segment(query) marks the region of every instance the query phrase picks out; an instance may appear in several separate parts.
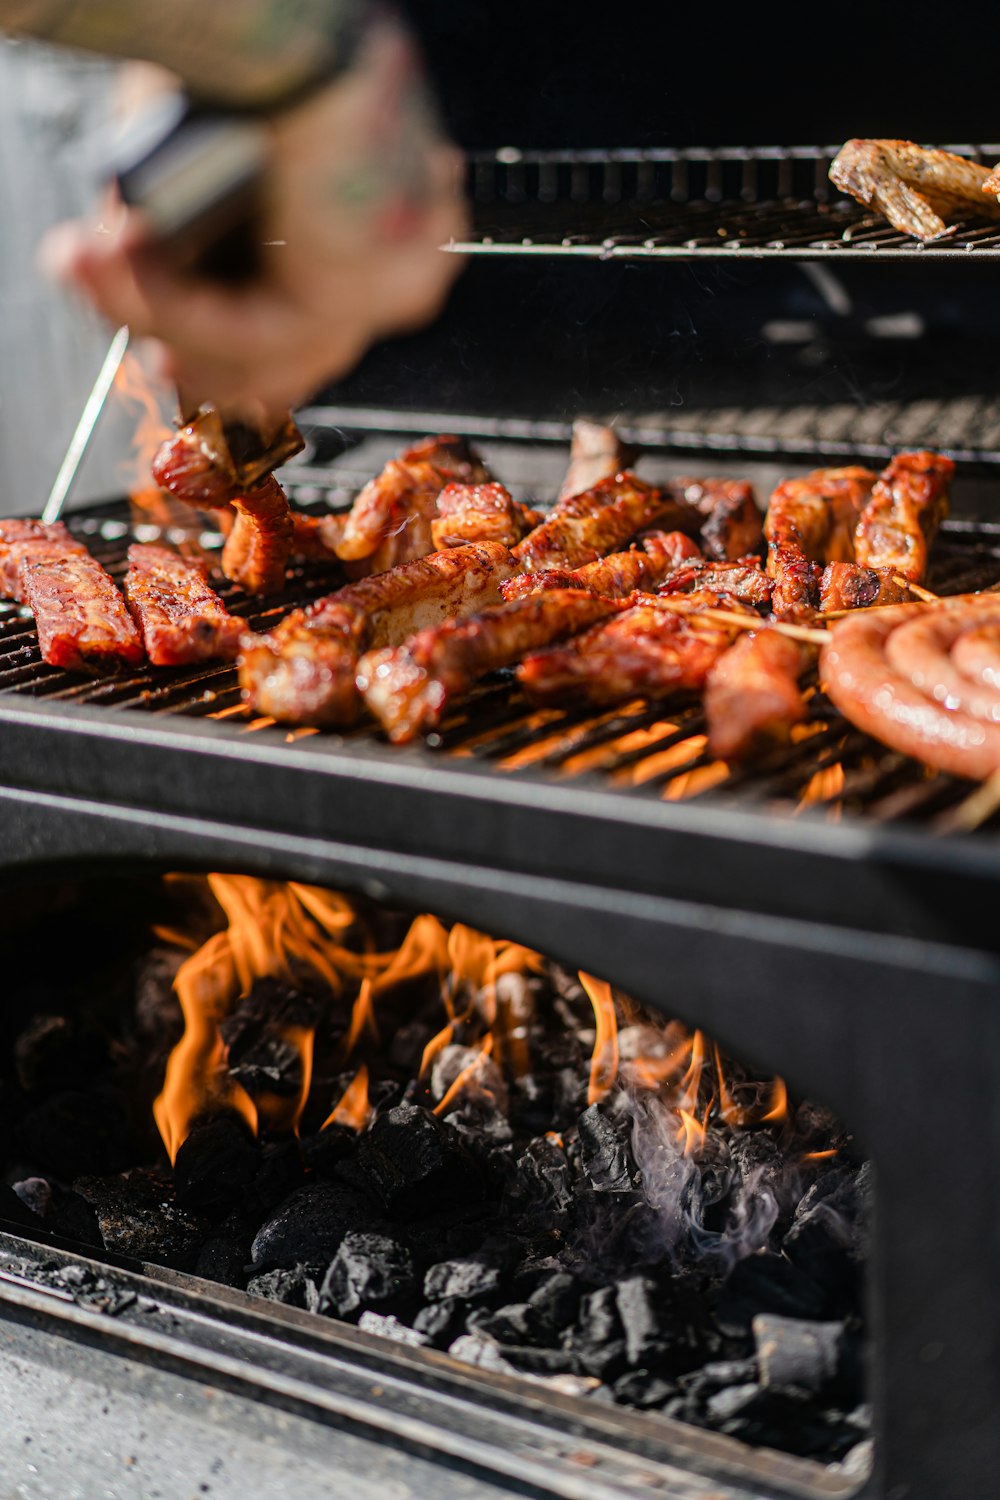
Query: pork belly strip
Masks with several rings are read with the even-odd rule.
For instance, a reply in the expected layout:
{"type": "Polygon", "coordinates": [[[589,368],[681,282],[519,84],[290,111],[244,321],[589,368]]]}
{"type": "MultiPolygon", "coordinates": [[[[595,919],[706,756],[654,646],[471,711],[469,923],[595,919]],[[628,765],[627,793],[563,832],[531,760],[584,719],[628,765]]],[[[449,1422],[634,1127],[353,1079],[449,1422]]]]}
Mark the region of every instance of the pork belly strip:
{"type": "MultiPolygon", "coordinates": [[[[969,626],[970,605],[952,607],[945,603],[928,610],[896,628],[887,639],[885,653],[889,665],[922,692],[950,711],[956,710],[989,724],[1000,724],[1000,689],[986,682],[976,682],[964,677],[951,653],[969,626]]],[[[977,628],[1000,628],[1000,599],[992,595],[992,608],[988,598],[975,606],[974,618],[977,628]]]]}
{"type": "Polygon", "coordinates": [[[628,467],[635,457],[634,450],[622,442],[614,428],[584,419],[577,419],[573,424],[571,441],[570,462],[560,488],[558,499],[563,500],[592,488],[603,479],[612,477],[628,467]]]}
{"type": "Polygon", "coordinates": [[[520,568],[524,572],[538,572],[556,569],[575,569],[619,548],[637,533],[664,520],[673,528],[676,518],[684,519],[681,507],[630,472],[626,471],[601,481],[589,490],[557,502],[544,521],[512,550],[520,568]]]}
{"type": "Polygon", "coordinates": [[[294,545],[295,529],[293,518],[285,493],[272,475],[259,485],[232,500],[235,521],[225,542],[222,554],[222,573],[250,595],[260,595],[279,591],[283,585],[287,566],[294,545]]]}
{"type": "Polygon", "coordinates": [[[772,604],[778,618],[808,618],[820,606],[821,565],[835,561],[854,561],[854,528],[875,484],[876,475],[870,470],[854,466],[845,468],[816,470],[804,477],[783,481],[772,494],[763,528],[768,547],[767,570],[773,581],[772,604]]]}
{"type": "Polygon", "coordinates": [[[184,665],[210,660],[235,660],[245,623],[229,614],[199,568],[168,548],[154,545],[134,544],[128,548],[129,569],[123,581],[123,591],[129,610],[140,630],[147,656],[154,665],[165,667],[184,665]]]}
{"type": "Polygon", "coordinates": [[[480,458],[456,435],[437,435],[420,441],[386,464],[383,470],[360,490],[346,519],[337,551],[342,560],[354,562],[372,558],[370,571],[377,573],[435,550],[430,526],[439,493],[450,481],[482,485],[490,477],[480,458]]]}
{"type": "Polygon", "coordinates": [[[660,595],[683,594],[706,590],[715,593],[724,593],[754,607],[763,607],[771,601],[772,585],[758,558],[751,556],[736,561],[724,562],[695,559],[677,566],[665,576],[657,591],[660,595]]]}
{"type": "Polygon", "coordinates": [[[122,597],[109,574],[87,552],[58,547],[52,551],[33,550],[20,559],[19,596],[34,615],[42,657],[47,663],[70,670],[91,671],[122,665],[136,665],[144,659],[140,636],[122,597]]]}
{"type": "Polygon", "coordinates": [[[881,606],[912,601],[913,597],[905,584],[897,582],[892,569],[863,567],[857,563],[835,562],[827,565],[823,572],[820,583],[820,609],[824,612],[881,606]]]}
{"type": "Polygon", "coordinates": [[[435,510],[430,523],[434,551],[466,543],[489,541],[512,547],[544,519],[542,514],[514,500],[504,486],[495,482],[483,484],[449,483],[436,496],[435,510]]]}
{"type": "Polygon", "coordinates": [[[897,454],[878,478],[868,502],[859,516],[855,532],[855,558],[864,567],[891,569],[911,582],[918,582],[925,576],[930,546],[941,522],[947,514],[949,502],[948,490],[955,466],[951,459],[933,452],[918,451],[897,454]]]}
{"type": "Polygon", "coordinates": [[[837,188],[884,215],[897,231],[927,241],[947,232],[949,218],[1000,218],[1000,206],[983,196],[991,189],[989,168],[948,152],[924,148],[908,140],[854,138],[845,143],[831,165],[829,175],[837,188]]]}
{"type": "Polygon", "coordinates": [[[685,613],[677,608],[678,601],[645,594],[634,595],[631,607],[565,643],[526,657],[517,670],[517,679],[530,699],[543,704],[583,702],[595,706],[609,706],[635,697],[658,698],[678,690],[701,688],[711,667],[733,639],[735,627],[699,617],[698,609],[719,608],[754,614],[737,600],[705,592],[688,596],[685,613]]]}
{"type": "Polygon", "coordinates": [[[582,589],[604,597],[625,598],[637,588],[652,589],[685,560],[701,558],[697,545],[685,533],[653,531],[647,534],[627,552],[614,553],[576,569],[560,569],[518,575],[501,585],[501,593],[505,602],[549,589],[582,589]]]}
{"type": "MultiPolygon", "coordinates": [[[[984,779],[1000,767],[1000,726],[983,722],[960,710],[948,710],[892,667],[886,656],[886,644],[894,629],[942,606],[914,604],[889,607],[851,616],[835,624],[821,656],[821,676],[825,690],[840,712],[860,729],[893,748],[948,773],[975,780],[984,779]]],[[[974,628],[997,607],[991,596],[971,595],[949,600],[946,607],[968,628],[974,628]]]]}
{"type": "Polygon", "coordinates": [[[735,560],[759,549],[763,539],[762,525],[763,515],[757,503],[753,486],[747,481],[724,478],[699,478],[681,477],[666,482],[663,487],[666,493],[687,511],[695,514],[698,519],[692,521],[706,557],[716,561],[735,560]]]}
{"type": "Polygon", "coordinates": [[[20,571],[21,561],[34,555],[45,557],[61,552],[87,556],[86,547],[74,537],[62,522],[48,524],[32,519],[7,518],[0,520],[0,592],[6,597],[22,602],[20,571]]]}
{"type": "Polygon", "coordinates": [[[358,665],[358,684],[370,712],[378,719],[394,743],[404,743],[439,724],[450,706],[469,692],[480,676],[519,660],[525,652],[568,637],[623,606],[624,602],[582,591],[552,589],[496,606],[463,620],[452,620],[434,629],[422,631],[399,647],[367,652],[358,665]]]}
{"type": "Polygon", "coordinates": [[[798,681],[809,659],[808,649],[772,630],[766,628],[744,634],[721,655],[708,672],[704,696],[710,753],[721,760],[741,760],[762,746],[787,739],[792,726],[806,717],[806,709],[798,681]]]}
{"type": "Polygon", "coordinates": [[[305,609],[293,611],[272,633],[243,637],[238,669],[244,698],[255,710],[285,723],[333,727],[353,724],[362,706],[355,684],[358,659],[367,648],[397,645],[417,631],[499,602],[499,584],[517,570],[509,550],[490,542],[445,550],[348,585],[305,609]]]}

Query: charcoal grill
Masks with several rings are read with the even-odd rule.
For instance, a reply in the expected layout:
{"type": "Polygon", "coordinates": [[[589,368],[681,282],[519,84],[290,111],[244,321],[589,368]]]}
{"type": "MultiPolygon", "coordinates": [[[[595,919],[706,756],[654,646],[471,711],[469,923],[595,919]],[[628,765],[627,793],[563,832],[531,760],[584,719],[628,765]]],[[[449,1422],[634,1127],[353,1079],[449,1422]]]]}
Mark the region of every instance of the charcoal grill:
{"type": "MultiPolygon", "coordinates": [[[[816,696],[809,737],[748,771],[725,777],[705,759],[695,703],[592,714],[532,714],[504,676],[488,682],[426,745],[394,750],[365,728],[342,736],[290,731],[244,716],[231,668],[134,674],[96,683],[42,665],[31,624],[12,607],[0,621],[0,867],[8,881],[132,866],[231,870],[345,886],[517,938],[707,1028],[727,1051],[781,1072],[844,1119],[876,1160],[877,1220],[869,1277],[877,1458],[863,1495],[881,1500],[992,1496],[1000,1460],[996,1176],[999,940],[992,920],[1000,868],[995,828],[966,836],[950,830],[968,787],[925,772],[838,724],[816,696]],[[961,1170],[938,1101],[954,1088],[964,1123],[961,1170]],[[841,791],[815,777],[836,764],[845,772],[841,791]]],[[[746,1454],[729,1441],[661,1428],[654,1441],[637,1418],[595,1418],[569,1396],[541,1407],[514,1384],[442,1368],[419,1351],[390,1355],[351,1333],[316,1332],[285,1309],[250,1313],[241,1299],[138,1267],[100,1273],[173,1317],[173,1343],[124,1310],[100,1327],[154,1378],[198,1369],[229,1389],[379,1433],[446,1465],[469,1468],[499,1491],[597,1497],[609,1492],[744,1497],[851,1489],[805,1464],[746,1454]],[[346,1362],[352,1373],[323,1401],[291,1346],[278,1372],[251,1369],[275,1340],[346,1362]],[[353,1397],[394,1371],[385,1425],[353,1397]],[[445,1438],[459,1402],[473,1429],[464,1459],[445,1438]],[[194,1328],[207,1330],[204,1353],[193,1354],[194,1328]],[[535,1423],[529,1456],[520,1422],[535,1423]]],[[[519,415],[487,421],[450,403],[402,414],[385,405],[337,403],[306,415],[348,437],[345,455],[288,470],[289,491],[302,505],[342,503],[406,434],[443,426],[481,440],[498,472],[531,493],[552,493],[567,422],[519,415]]],[[[954,592],[1000,579],[1000,524],[983,520],[981,479],[1000,449],[940,442],[964,460],[958,518],[945,529],[935,585],[954,592]]],[[[663,165],[677,194],[704,168],[699,222],[717,224],[731,173],[777,171],[784,201],[805,171],[819,194],[823,152],[686,155],[651,164],[653,194],[663,165]]],[[[16,1327],[98,1338],[75,1303],[46,1289],[35,1249],[11,1238],[0,1244],[0,1303],[16,1327]]],[[[615,220],[606,185],[621,164],[606,156],[578,161],[491,161],[492,175],[530,169],[533,250],[549,208],[566,217],[559,191],[588,196],[595,173],[604,185],[593,218],[615,220]]],[[[683,440],[649,411],[626,432],[654,448],[647,470],[720,467],[693,427],[683,440]]],[[[131,532],[128,506],[119,500],[78,512],[71,523],[113,573],[120,573],[131,532]]],[[[760,420],[756,450],[785,467],[825,452],[808,419],[796,428],[793,409],[782,425],[760,420]]],[[[258,626],[330,587],[329,575],[310,565],[292,573],[285,595],[260,606],[229,591],[226,604],[258,626]]],[[[943,265],[958,249],[885,249],[943,265]]],[[[810,233],[823,204],[782,211],[810,233]]],[[[685,256],[726,248],[711,230],[685,256]]],[[[775,472],[734,462],[765,490],[775,472]]],[[[870,256],[853,242],[811,255],[870,256]]],[[[511,190],[497,214],[529,211],[511,190]]],[[[954,410],[937,411],[945,438],[954,410]]]]}

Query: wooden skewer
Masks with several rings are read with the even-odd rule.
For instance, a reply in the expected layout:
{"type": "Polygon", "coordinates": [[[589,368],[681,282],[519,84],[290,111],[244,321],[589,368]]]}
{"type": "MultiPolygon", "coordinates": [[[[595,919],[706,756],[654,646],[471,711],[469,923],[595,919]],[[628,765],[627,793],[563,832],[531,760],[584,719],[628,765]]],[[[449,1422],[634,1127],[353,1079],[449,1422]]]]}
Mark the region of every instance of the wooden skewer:
{"type": "Polygon", "coordinates": [[[690,614],[694,620],[701,619],[735,626],[744,630],[772,630],[805,643],[821,645],[829,641],[828,631],[768,620],[719,608],[692,606],[685,606],[681,600],[665,600],[661,598],[661,604],[680,613],[690,614]]]}
{"type": "Polygon", "coordinates": [[[899,575],[893,575],[892,581],[898,585],[907,589],[921,601],[929,603],[939,602],[940,596],[899,575]]]}
{"type": "Polygon", "coordinates": [[[938,820],[938,832],[972,832],[995,813],[1000,807],[1000,770],[996,770],[955,808],[938,820]]]}

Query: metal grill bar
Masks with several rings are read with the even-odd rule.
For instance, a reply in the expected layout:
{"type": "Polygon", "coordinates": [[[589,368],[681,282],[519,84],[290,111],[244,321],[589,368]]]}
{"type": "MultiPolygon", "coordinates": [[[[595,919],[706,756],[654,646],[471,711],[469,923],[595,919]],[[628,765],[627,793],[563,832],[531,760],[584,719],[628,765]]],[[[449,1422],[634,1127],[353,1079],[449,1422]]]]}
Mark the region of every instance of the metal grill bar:
{"type": "MultiPolygon", "coordinates": [[[[895,231],[882,218],[836,192],[827,177],[837,147],[740,147],[617,151],[547,152],[507,150],[471,156],[470,179],[475,212],[474,228],[466,239],[449,247],[464,254],[574,256],[603,260],[715,258],[876,259],[1000,259],[1000,228],[994,223],[958,222],[949,234],[927,245],[895,231]]],[[[992,164],[1000,157],[1000,144],[947,146],[948,151],[992,164]]]]}
{"type": "MultiPolygon", "coordinates": [[[[956,806],[968,793],[966,783],[931,773],[846,726],[814,688],[811,717],[792,743],[758,762],[732,770],[707,755],[701,704],[683,699],[653,706],[639,701],[608,711],[534,709],[519,693],[511,675],[501,673],[484,683],[471,699],[458,707],[423,746],[391,752],[406,761],[475,762],[500,773],[603,786],[623,796],[678,801],[709,799],[719,805],[795,816],[805,807],[824,810],[831,819],[863,815],[882,821],[931,820],[956,806]]],[[[214,735],[252,739],[276,728],[271,718],[249,716],[242,706],[235,668],[223,665],[163,670],[146,667],[95,680],[48,666],[41,660],[33,624],[17,606],[7,605],[0,619],[0,695],[25,695],[52,702],[171,718],[211,720],[214,735]]],[[[961,523],[941,541],[930,585],[941,592],[958,592],[1000,581],[1000,549],[993,529],[961,523]]],[[[284,593],[260,603],[227,584],[220,590],[228,608],[259,630],[343,582],[335,567],[313,563],[293,570],[284,593]]],[[[123,575],[131,533],[125,502],[109,504],[70,522],[114,577],[123,575]]],[[[338,739],[362,751],[377,738],[371,725],[363,725],[338,739]]],[[[296,744],[318,732],[304,728],[280,734],[285,744],[296,744]]]]}

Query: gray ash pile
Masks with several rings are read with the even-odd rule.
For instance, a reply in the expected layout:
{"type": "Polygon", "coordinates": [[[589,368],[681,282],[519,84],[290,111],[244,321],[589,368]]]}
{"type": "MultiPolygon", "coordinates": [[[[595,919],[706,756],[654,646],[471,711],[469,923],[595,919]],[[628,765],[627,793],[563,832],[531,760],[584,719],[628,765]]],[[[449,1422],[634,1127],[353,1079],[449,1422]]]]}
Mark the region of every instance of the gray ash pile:
{"type": "Polygon", "coordinates": [[[594,976],[576,975],[528,949],[423,915],[411,920],[317,888],[216,876],[173,880],[162,895],[175,909],[152,943],[121,955],[115,975],[65,989],[37,978],[8,1012],[7,1074],[0,1081],[0,1220],[46,1228],[73,1242],[160,1263],[496,1371],[517,1374],[599,1401],[661,1414],[854,1470],[866,1456],[869,1412],[864,1399],[863,1279],[871,1214],[871,1170],[829,1114],[724,1056],[701,1034],[638,1005],[594,976]]]}

